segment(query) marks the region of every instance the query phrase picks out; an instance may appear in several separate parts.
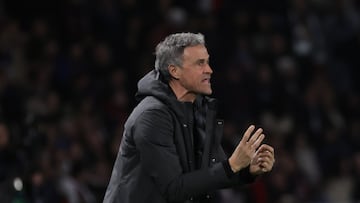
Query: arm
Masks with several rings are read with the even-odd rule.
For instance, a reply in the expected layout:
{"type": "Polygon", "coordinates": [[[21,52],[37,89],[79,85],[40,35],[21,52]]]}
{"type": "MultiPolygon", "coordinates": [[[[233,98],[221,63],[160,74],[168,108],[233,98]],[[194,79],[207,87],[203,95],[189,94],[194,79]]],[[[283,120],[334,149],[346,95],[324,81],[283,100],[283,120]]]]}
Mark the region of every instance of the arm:
{"type": "Polygon", "coordinates": [[[136,145],[140,153],[140,158],[144,172],[151,177],[165,198],[171,201],[179,201],[184,200],[190,197],[213,191],[217,189],[226,187],[231,183],[233,183],[233,178],[228,177],[224,167],[223,163],[216,163],[213,167],[205,169],[199,170],[184,174],[182,168],[173,138],[174,130],[172,119],[169,113],[164,110],[157,109],[144,112],[137,120],[133,130],[136,145]]]}

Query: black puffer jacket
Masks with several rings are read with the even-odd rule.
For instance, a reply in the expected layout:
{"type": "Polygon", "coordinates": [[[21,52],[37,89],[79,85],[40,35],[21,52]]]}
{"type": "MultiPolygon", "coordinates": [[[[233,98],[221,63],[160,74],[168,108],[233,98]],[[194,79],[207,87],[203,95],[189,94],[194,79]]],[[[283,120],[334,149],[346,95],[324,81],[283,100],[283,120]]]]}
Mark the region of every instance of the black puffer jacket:
{"type": "Polygon", "coordinates": [[[203,113],[206,128],[202,151],[202,157],[200,164],[196,164],[193,146],[193,103],[179,102],[170,88],[160,80],[157,71],[152,71],[139,81],[137,97],[142,100],[133,111],[125,124],[123,137],[104,200],[105,203],[157,203],[180,202],[209,202],[212,193],[218,189],[246,183],[252,180],[247,168],[236,174],[232,174],[221,146],[221,140],[223,124],[222,120],[216,120],[216,100],[202,97],[196,101],[202,101],[200,108],[206,108],[206,117],[203,113]]]}

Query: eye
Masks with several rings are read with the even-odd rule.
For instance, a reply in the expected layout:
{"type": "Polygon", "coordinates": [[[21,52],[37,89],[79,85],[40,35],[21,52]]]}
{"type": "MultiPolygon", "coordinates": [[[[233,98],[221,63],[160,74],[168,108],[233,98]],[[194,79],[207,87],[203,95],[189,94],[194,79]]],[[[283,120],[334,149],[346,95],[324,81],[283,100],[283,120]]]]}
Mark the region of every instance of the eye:
{"type": "Polygon", "coordinates": [[[198,60],[197,64],[200,66],[203,66],[209,64],[209,60],[201,59],[202,60],[198,60]]]}

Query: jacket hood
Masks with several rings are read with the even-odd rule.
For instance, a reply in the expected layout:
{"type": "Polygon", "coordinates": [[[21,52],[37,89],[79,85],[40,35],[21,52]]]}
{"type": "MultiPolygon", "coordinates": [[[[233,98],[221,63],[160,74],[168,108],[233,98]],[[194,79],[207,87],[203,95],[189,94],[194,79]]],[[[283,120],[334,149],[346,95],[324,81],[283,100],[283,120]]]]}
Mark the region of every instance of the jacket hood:
{"type": "Polygon", "coordinates": [[[155,70],[152,70],[139,80],[138,85],[137,83],[138,90],[135,96],[137,101],[141,101],[143,99],[147,96],[153,96],[160,100],[166,104],[170,104],[176,100],[176,96],[175,95],[171,89],[166,83],[161,80],[161,77],[159,72],[155,70]]]}

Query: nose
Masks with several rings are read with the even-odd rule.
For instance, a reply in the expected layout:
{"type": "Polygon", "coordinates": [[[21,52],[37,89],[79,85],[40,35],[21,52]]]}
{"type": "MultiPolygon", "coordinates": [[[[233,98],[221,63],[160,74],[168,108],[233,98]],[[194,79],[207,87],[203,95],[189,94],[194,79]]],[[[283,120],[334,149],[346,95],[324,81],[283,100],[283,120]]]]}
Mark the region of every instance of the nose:
{"type": "Polygon", "coordinates": [[[209,64],[207,64],[204,71],[205,73],[212,74],[213,72],[213,71],[209,64]]]}

